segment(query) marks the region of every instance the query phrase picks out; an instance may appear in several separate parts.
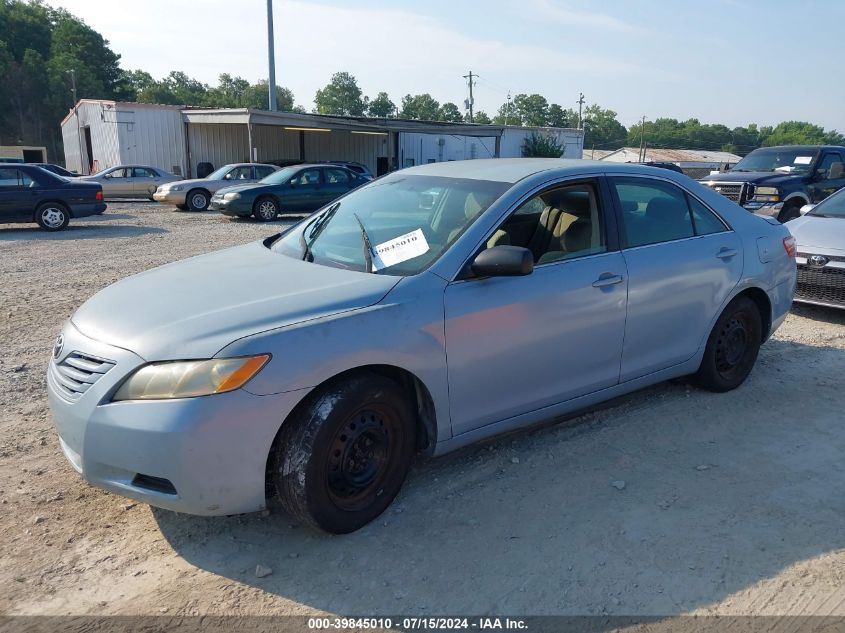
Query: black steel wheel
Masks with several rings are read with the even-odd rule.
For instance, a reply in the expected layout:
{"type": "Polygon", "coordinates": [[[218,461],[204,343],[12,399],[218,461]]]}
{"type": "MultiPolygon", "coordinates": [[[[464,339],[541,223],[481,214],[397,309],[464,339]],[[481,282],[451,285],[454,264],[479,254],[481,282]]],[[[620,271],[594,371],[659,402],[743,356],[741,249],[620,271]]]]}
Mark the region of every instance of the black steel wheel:
{"type": "Polygon", "coordinates": [[[713,391],[722,392],[732,390],[744,382],[754,366],[762,340],[762,320],[757,304],[748,297],[740,296],[733,300],[725,309],[715,325],[708,339],[701,365],[695,377],[698,385],[713,391]]]}
{"type": "Polygon", "coordinates": [[[393,380],[377,374],[363,373],[331,383],[311,396],[284,422],[271,450],[268,472],[269,489],[276,492],[283,508],[296,519],[330,533],[347,533],[359,529],[380,515],[390,504],[402,486],[411,462],[414,450],[414,415],[405,393],[393,380]]]}

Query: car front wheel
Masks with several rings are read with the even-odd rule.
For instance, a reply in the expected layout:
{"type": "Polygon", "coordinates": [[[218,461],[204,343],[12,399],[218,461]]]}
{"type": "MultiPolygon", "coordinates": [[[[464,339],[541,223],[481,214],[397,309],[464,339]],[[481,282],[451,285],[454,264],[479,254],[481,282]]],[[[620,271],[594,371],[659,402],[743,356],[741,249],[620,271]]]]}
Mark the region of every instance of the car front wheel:
{"type": "Polygon", "coordinates": [[[747,296],[739,296],[729,303],[717,321],[708,339],[701,365],[695,376],[695,381],[698,386],[716,392],[725,392],[734,389],[743,383],[754,366],[762,340],[762,320],[757,304],[747,296]]]}
{"type": "Polygon", "coordinates": [[[266,197],[256,201],[253,211],[253,215],[257,220],[265,222],[275,220],[279,213],[279,209],[278,205],[274,199],[266,197]]]}
{"type": "Polygon", "coordinates": [[[186,200],[188,207],[191,211],[205,211],[208,207],[210,202],[210,198],[208,193],[202,190],[191,190],[186,197],[186,200]]]}
{"type": "Polygon", "coordinates": [[[283,425],[274,443],[269,462],[268,482],[286,511],[294,518],[330,533],[340,534],[355,531],[376,518],[388,507],[402,486],[410,465],[414,450],[413,411],[404,392],[393,380],[380,375],[367,373],[334,382],[310,396],[283,425]]]}
{"type": "Polygon", "coordinates": [[[63,205],[56,203],[47,203],[40,206],[36,212],[36,220],[40,227],[47,231],[58,231],[67,227],[70,219],[70,215],[67,209],[63,205]]]}

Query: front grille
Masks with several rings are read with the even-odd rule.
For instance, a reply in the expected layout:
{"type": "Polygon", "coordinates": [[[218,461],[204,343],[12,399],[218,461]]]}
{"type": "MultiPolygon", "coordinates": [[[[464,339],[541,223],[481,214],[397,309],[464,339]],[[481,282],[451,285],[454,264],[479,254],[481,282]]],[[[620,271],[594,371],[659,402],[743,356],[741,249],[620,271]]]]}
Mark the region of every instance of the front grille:
{"type": "Polygon", "coordinates": [[[58,363],[53,363],[53,375],[57,384],[67,399],[76,400],[84,393],[115,365],[115,362],[74,351],[58,363]]]}
{"type": "Polygon", "coordinates": [[[797,286],[795,296],[795,300],[845,307],[845,269],[833,268],[819,268],[798,264],[797,286]]]}
{"type": "Polygon", "coordinates": [[[744,183],[723,183],[717,182],[712,185],[713,190],[717,192],[731,200],[740,204],[744,203],[743,195],[744,183]]]}
{"type": "MultiPolygon", "coordinates": [[[[845,262],[845,256],[823,255],[829,262],[845,262]]],[[[808,258],[813,256],[815,254],[800,252],[798,252],[796,256],[799,258],[808,258]]]]}

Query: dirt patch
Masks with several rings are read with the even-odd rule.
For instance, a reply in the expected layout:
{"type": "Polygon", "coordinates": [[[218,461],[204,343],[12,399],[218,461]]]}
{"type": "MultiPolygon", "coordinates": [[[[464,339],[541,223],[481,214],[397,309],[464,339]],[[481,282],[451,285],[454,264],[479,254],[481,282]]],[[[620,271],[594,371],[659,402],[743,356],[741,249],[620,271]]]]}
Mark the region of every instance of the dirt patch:
{"type": "Polygon", "coordinates": [[[383,518],[351,536],[331,537],[300,528],[281,513],[204,519],[157,510],[86,486],[60,454],[46,404],[44,380],[51,345],[64,320],[95,291],[123,277],[167,262],[268,236],[273,227],[207,213],[178,213],[150,203],[112,204],[105,216],[74,222],[68,232],[52,235],[24,225],[0,227],[0,582],[0,613],[79,614],[300,614],[320,611],[347,614],[507,613],[512,614],[845,614],[845,469],[842,458],[845,448],[845,313],[799,306],[764,349],[748,383],[733,393],[715,395],[668,382],[616,402],[612,407],[560,424],[508,436],[434,460],[419,459],[403,491],[383,518]]]}

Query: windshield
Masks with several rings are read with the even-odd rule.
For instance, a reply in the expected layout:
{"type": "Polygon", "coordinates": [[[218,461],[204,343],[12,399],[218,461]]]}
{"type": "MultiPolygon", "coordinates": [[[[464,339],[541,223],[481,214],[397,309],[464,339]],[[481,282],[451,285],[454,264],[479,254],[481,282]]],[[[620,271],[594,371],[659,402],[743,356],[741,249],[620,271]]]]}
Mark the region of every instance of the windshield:
{"type": "Polygon", "coordinates": [[[845,190],[842,190],[829,197],[819,204],[814,207],[807,215],[821,217],[845,218],[845,194],[845,190]]]}
{"type": "Polygon", "coordinates": [[[776,149],[759,149],[754,151],[737,163],[731,172],[765,172],[804,173],[808,172],[818,152],[811,149],[776,149]]]}
{"type": "Polygon", "coordinates": [[[437,259],[511,184],[501,182],[412,175],[397,172],[360,188],[318,212],[295,227],[273,245],[274,251],[320,264],[356,270],[396,275],[413,275],[422,271],[437,259]]]}
{"type": "Polygon", "coordinates": [[[285,183],[293,177],[299,169],[292,167],[287,167],[274,172],[259,181],[259,183],[276,185],[285,183]]]}

